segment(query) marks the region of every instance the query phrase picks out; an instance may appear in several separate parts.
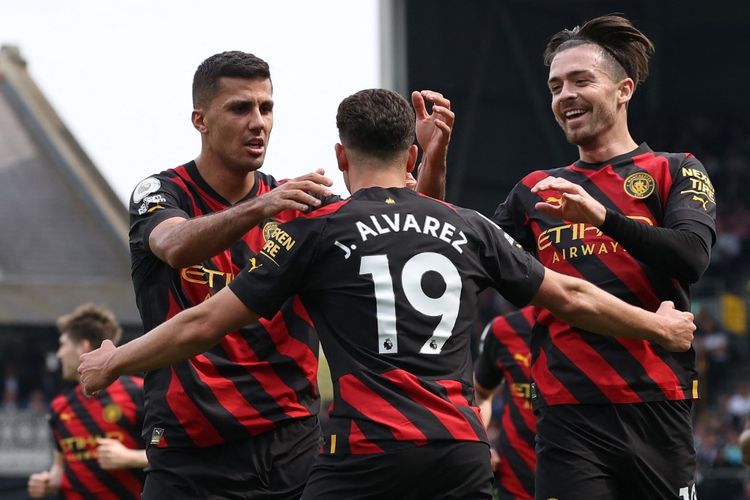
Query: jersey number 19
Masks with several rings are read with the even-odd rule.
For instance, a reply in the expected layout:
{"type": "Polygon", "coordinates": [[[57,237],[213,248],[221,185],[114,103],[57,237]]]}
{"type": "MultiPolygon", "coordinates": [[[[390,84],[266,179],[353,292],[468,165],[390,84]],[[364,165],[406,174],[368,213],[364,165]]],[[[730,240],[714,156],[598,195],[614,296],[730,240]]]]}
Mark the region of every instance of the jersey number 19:
{"type": "MultiPolygon", "coordinates": [[[[427,316],[440,317],[439,323],[431,336],[420,349],[420,354],[440,354],[443,346],[451,335],[459,313],[462,281],[456,266],[445,256],[432,252],[423,252],[412,257],[404,264],[400,277],[403,291],[409,303],[416,311],[427,316]],[[445,290],[439,297],[429,297],[422,288],[422,279],[426,272],[434,272],[440,275],[445,283],[445,290]]],[[[373,280],[376,305],[378,336],[378,352],[382,354],[398,354],[398,328],[396,318],[396,300],[391,272],[387,255],[362,256],[360,274],[370,274],[373,280]]]]}

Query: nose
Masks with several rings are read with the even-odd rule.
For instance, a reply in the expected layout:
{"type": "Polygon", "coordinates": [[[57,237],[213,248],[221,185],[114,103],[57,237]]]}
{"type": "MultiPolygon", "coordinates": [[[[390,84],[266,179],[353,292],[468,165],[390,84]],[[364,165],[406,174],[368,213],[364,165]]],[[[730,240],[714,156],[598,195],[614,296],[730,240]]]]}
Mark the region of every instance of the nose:
{"type": "Polygon", "coordinates": [[[574,84],[570,82],[564,81],[561,88],[560,92],[558,95],[558,99],[562,100],[574,98],[577,96],[576,88],[574,84]]]}
{"type": "Polygon", "coordinates": [[[264,124],[263,119],[262,113],[258,107],[254,107],[252,111],[249,113],[248,122],[248,128],[251,130],[255,130],[262,129],[264,124]]]}

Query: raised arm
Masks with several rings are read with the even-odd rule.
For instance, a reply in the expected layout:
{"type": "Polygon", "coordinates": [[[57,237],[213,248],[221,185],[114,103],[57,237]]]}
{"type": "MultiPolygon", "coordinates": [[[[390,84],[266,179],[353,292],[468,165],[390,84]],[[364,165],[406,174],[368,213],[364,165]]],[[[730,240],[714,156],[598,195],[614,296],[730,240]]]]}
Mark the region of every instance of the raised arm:
{"type": "Polygon", "coordinates": [[[109,385],[120,375],[152,370],[168,366],[206,351],[221,340],[228,333],[257,320],[259,315],[248,309],[230,288],[225,288],[211,298],[194,307],[185,310],[142,336],[119,347],[115,347],[111,341],[105,340],[100,348],[82,355],[78,373],[85,392],[90,395],[109,385]]]}
{"type": "Polygon", "coordinates": [[[422,161],[418,168],[417,190],[421,193],[439,199],[445,199],[445,181],[447,166],[447,153],[455,116],[451,109],[451,102],[440,93],[428,90],[412,92],[412,101],[416,114],[416,131],[417,139],[423,151],[422,161]],[[432,112],[428,113],[426,101],[432,102],[432,112]]]}
{"type": "Polygon", "coordinates": [[[671,301],[663,301],[656,313],[631,305],[586,281],[546,269],[543,281],[531,303],[547,309],[560,319],[568,323],[592,332],[607,336],[639,339],[652,341],[671,351],[686,351],[690,348],[696,326],[693,322],[693,314],[689,312],[677,311],[671,301]]]}

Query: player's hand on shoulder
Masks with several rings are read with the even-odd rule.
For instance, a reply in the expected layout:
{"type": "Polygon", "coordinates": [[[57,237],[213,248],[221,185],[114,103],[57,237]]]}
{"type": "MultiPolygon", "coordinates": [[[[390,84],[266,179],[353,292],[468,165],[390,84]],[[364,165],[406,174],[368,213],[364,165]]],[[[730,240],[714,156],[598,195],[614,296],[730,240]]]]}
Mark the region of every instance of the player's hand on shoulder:
{"type": "Polygon", "coordinates": [[[673,302],[669,301],[663,301],[655,313],[663,317],[666,327],[666,332],[662,338],[656,342],[669,351],[676,352],[683,352],[689,350],[691,346],[696,328],[694,321],[694,315],[690,312],[680,311],[675,308],[673,302]]]}
{"type": "Polygon", "coordinates": [[[83,390],[86,395],[93,395],[110,385],[117,378],[110,373],[108,368],[110,360],[116,349],[115,345],[109,340],[102,341],[101,347],[80,356],[80,364],[78,370],[80,380],[83,390]]]}
{"type": "Polygon", "coordinates": [[[321,168],[313,172],[285,181],[275,188],[257,198],[263,211],[264,216],[269,217],[273,216],[284,210],[306,211],[311,207],[315,207],[321,204],[320,198],[327,198],[333,195],[328,188],[332,185],[332,180],[324,175],[325,171],[321,168]]]}

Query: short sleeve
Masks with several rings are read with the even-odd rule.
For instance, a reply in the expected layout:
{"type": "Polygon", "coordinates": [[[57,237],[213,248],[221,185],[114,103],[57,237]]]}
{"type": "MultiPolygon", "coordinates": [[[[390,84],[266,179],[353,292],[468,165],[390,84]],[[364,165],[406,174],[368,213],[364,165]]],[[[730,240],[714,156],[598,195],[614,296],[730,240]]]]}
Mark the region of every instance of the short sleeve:
{"type": "Polygon", "coordinates": [[[158,175],[146,178],[138,184],[131,195],[129,207],[130,221],[130,241],[131,249],[138,250],[150,251],[148,242],[151,231],[160,223],[169,218],[177,217],[190,218],[189,214],[185,212],[180,202],[182,193],[166,176],[158,175]]]}
{"type": "Polygon", "coordinates": [[[249,309],[268,319],[274,316],[289,297],[303,292],[309,270],[315,259],[319,240],[324,230],[324,220],[299,218],[278,226],[269,231],[264,245],[260,252],[250,258],[248,264],[228,286],[249,309]]]}
{"type": "Polygon", "coordinates": [[[477,212],[468,211],[467,219],[475,228],[480,242],[479,257],[482,266],[488,274],[494,288],[515,306],[520,307],[527,305],[536,294],[544,277],[544,266],[528,252],[522,249],[520,245],[510,236],[494,223],[477,212]]]}

